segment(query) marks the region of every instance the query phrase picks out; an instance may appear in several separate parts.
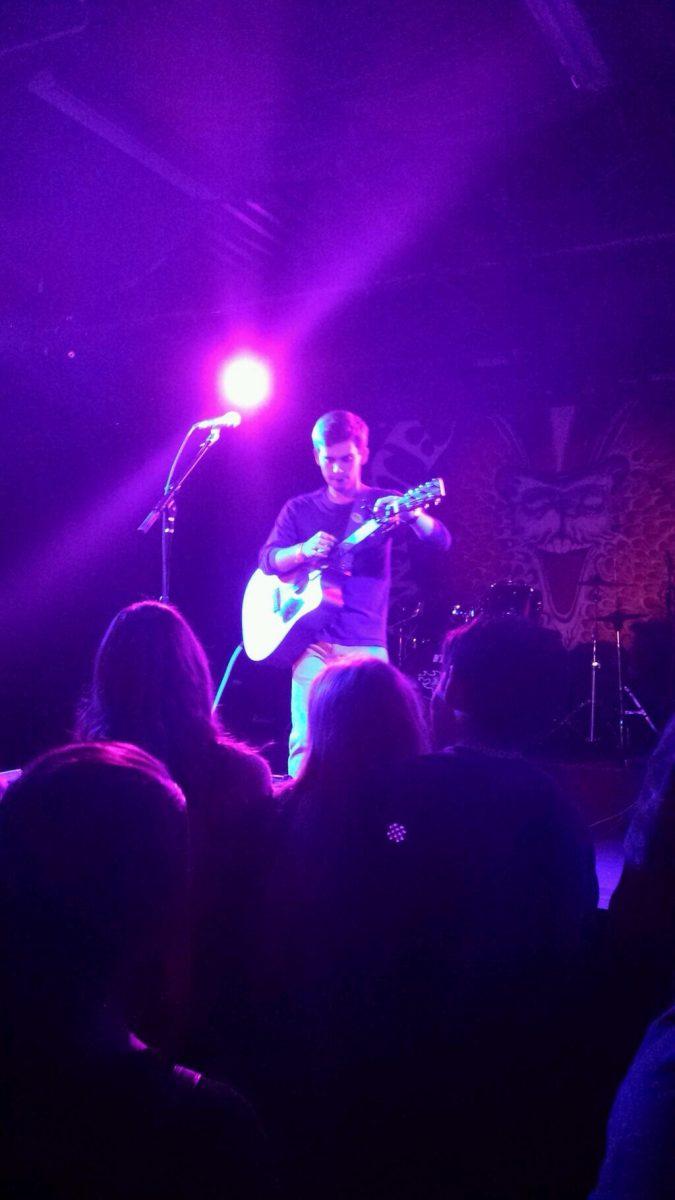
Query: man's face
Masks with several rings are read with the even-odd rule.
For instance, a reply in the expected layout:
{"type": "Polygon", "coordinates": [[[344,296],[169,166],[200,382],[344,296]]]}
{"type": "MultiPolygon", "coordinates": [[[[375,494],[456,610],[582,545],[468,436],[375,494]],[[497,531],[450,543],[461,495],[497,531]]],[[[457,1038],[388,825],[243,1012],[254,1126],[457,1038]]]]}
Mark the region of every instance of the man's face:
{"type": "Polygon", "coordinates": [[[328,446],[323,445],[314,451],[315,460],[318,464],[332,500],[339,503],[346,503],[352,500],[361,488],[361,471],[368,458],[368,448],[361,450],[353,440],[335,443],[328,446]]]}

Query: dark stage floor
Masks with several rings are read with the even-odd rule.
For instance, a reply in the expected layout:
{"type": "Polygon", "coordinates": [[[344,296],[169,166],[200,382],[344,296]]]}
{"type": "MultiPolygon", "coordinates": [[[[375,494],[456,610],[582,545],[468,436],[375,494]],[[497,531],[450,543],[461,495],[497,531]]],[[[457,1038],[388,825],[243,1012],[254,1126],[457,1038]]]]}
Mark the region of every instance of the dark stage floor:
{"type": "Polygon", "coordinates": [[[556,778],[561,786],[579,807],[590,826],[596,851],[596,864],[599,886],[599,903],[602,908],[606,908],[612,893],[618,882],[623,863],[623,840],[642,781],[645,767],[645,759],[631,759],[624,763],[602,761],[578,763],[547,762],[541,765],[556,778]]]}
{"type": "Polygon", "coordinates": [[[596,859],[596,867],[599,885],[599,904],[601,908],[607,908],[612,894],[619,880],[623,863],[623,855],[622,836],[611,837],[602,835],[598,835],[595,839],[596,859]]]}

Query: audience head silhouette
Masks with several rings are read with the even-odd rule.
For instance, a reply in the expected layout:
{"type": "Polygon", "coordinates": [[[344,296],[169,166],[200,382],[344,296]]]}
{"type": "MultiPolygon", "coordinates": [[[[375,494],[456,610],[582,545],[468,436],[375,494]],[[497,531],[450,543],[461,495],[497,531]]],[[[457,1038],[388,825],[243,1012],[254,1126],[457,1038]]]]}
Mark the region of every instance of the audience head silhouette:
{"type": "Polygon", "coordinates": [[[222,1195],[245,1197],[268,1195],[266,1156],[255,1117],[233,1090],[171,1061],[168,1055],[177,995],[173,985],[183,983],[182,924],[188,898],[187,823],[184,796],[159,762],[132,745],[87,743],[67,746],[38,758],[0,800],[0,956],[4,984],[0,996],[2,1149],[0,1171],[1,1194],[59,1197],[85,1195],[114,1200],[130,1195],[186,1197],[222,1195]],[[163,1053],[152,1050],[135,1035],[145,1035],[145,1017],[153,1023],[163,1053]]]}
{"type": "Polygon", "coordinates": [[[497,618],[481,618],[448,634],[443,649],[443,669],[432,703],[432,712],[435,742],[438,746],[464,741],[501,749],[524,749],[550,731],[564,694],[566,667],[565,654],[559,634],[520,617],[506,616],[497,618]]]}
{"type": "Polygon", "coordinates": [[[666,726],[647,764],[643,786],[625,840],[625,857],[627,866],[636,870],[649,870],[670,873],[675,889],[675,716],[666,726]]]}
{"type": "Polygon", "coordinates": [[[74,744],[49,752],[29,765],[20,780],[10,786],[0,803],[0,904],[4,912],[2,946],[7,987],[3,995],[24,1022],[43,1007],[51,1019],[78,1022],[111,1000],[123,1008],[145,960],[170,959],[187,890],[187,834],[184,797],[160,763],[130,744],[74,744]]]}
{"type": "Polygon", "coordinates": [[[170,767],[173,774],[183,782],[186,761],[220,734],[220,725],[212,712],[213,686],[205,651],[185,618],[172,606],[153,601],[142,601],[124,608],[115,616],[102,640],[96,656],[90,694],[78,720],[78,735],[84,738],[132,742],[143,747],[170,767]]]}
{"type": "Polygon", "coordinates": [[[351,656],[329,663],[313,683],[310,693],[308,708],[309,746],[300,777],[309,783],[319,779],[328,784],[359,778],[366,770],[376,769],[384,763],[398,761],[422,753],[428,748],[424,717],[414,685],[391,664],[371,657],[351,656]]]}
{"type": "Polygon", "coordinates": [[[610,901],[610,920],[613,937],[620,948],[640,962],[640,972],[632,984],[645,986],[653,972],[657,981],[656,991],[662,1002],[668,997],[675,963],[675,717],[666,728],[647,766],[645,780],[624,842],[625,860],[620,881],[610,901]]]}

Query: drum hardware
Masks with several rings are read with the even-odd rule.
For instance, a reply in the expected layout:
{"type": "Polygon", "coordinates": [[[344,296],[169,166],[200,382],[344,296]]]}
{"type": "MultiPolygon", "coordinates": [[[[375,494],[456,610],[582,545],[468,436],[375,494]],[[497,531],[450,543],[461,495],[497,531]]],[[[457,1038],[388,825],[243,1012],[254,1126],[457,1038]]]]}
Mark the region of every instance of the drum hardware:
{"type": "Polygon", "coordinates": [[[435,688],[440,678],[442,666],[442,650],[438,639],[432,638],[422,638],[414,637],[410,642],[406,649],[401,668],[405,674],[417,683],[425,698],[429,699],[435,688]]]}
{"type": "Polygon", "coordinates": [[[621,755],[625,755],[627,748],[626,717],[638,717],[645,722],[652,732],[657,732],[654,722],[635,693],[624,681],[624,655],[622,643],[623,626],[627,620],[639,619],[643,614],[627,612],[621,609],[619,600],[614,611],[603,615],[599,614],[600,590],[612,585],[594,575],[583,585],[592,587],[590,600],[593,607],[593,620],[591,637],[590,688],[588,698],[581,701],[558,725],[569,725],[584,711],[588,710],[588,731],[585,740],[588,745],[597,747],[600,741],[599,731],[600,715],[604,715],[604,726],[608,731],[614,726],[616,733],[617,747],[621,755]],[[615,632],[614,643],[616,655],[618,709],[615,714],[613,707],[599,700],[598,674],[602,667],[599,650],[601,644],[609,647],[609,643],[600,640],[599,627],[601,623],[611,625],[615,632]]]}
{"type": "Polygon", "coordinates": [[[593,746],[596,742],[597,681],[597,673],[601,667],[598,657],[598,609],[599,595],[598,588],[605,585],[601,583],[596,583],[592,601],[594,605],[594,617],[592,633],[591,668],[591,687],[589,703],[589,727],[588,742],[593,746]]]}
{"type": "Polygon", "coordinates": [[[429,697],[437,684],[441,670],[443,640],[447,631],[470,624],[479,613],[476,605],[456,602],[449,611],[445,605],[439,607],[434,603],[427,605],[421,600],[409,611],[403,610],[400,616],[388,625],[392,644],[392,656],[401,670],[417,682],[425,695],[429,697]]]}
{"type": "Polygon", "coordinates": [[[425,694],[430,696],[439,680],[442,666],[442,648],[444,636],[449,631],[471,623],[478,617],[517,616],[538,621],[543,611],[541,592],[529,585],[509,578],[492,583],[480,603],[455,603],[441,625],[437,626],[425,610],[424,602],[420,601],[410,612],[403,611],[402,616],[388,625],[394,646],[393,656],[399,668],[416,680],[425,694]],[[421,633],[419,619],[424,615],[425,630],[421,633]]]}
{"type": "Polygon", "coordinates": [[[543,610],[542,596],[540,591],[523,582],[513,580],[509,579],[491,584],[483,599],[480,609],[480,614],[489,617],[516,616],[536,620],[541,617],[543,610]]]}
{"type": "MultiPolygon", "coordinates": [[[[589,693],[567,715],[556,722],[556,729],[571,725],[582,714],[588,714],[585,743],[596,748],[603,739],[601,725],[605,736],[616,741],[619,752],[624,755],[627,749],[627,717],[638,717],[654,734],[658,733],[657,726],[637,695],[625,681],[624,656],[622,635],[625,622],[642,618],[644,614],[622,610],[618,597],[614,611],[600,615],[601,592],[608,588],[617,588],[617,583],[595,574],[581,581],[581,587],[591,589],[590,599],[593,609],[589,693]],[[598,672],[609,663],[601,653],[603,646],[611,657],[612,644],[615,653],[618,709],[606,699],[600,699],[598,672]],[[611,642],[600,639],[600,624],[612,625],[614,636],[611,642]]],[[[423,693],[429,697],[438,683],[442,668],[442,636],[428,636],[432,631],[426,619],[424,636],[420,636],[418,620],[425,609],[421,602],[389,628],[396,636],[396,660],[400,668],[417,681],[423,693]]],[[[451,609],[445,625],[445,632],[471,622],[477,617],[517,616],[538,621],[543,611],[541,592],[529,585],[509,578],[491,583],[480,604],[469,606],[457,603],[451,609]]]]}
{"type": "Polygon", "coordinates": [[[566,726],[572,726],[574,721],[587,710],[589,710],[589,731],[585,739],[588,745],[598,745],[598,671],[603,670],[598,650],[599,638],[598,624],[599,620],[598,612],[599,598],[599,589],[608,586],[596,576],[584,584],[583,587],[592,587],[591,602],[593,606],[593,624],[591,634],[591,688],[589,697],[577,704],[567,714],[555,722],[554,731],[566,726]]]}
{"type": "Polygon", "coordinates": [[[587,740],[590,745],[597,744],[597,674],[601,665],[598,658],[598,622],[611,625],[614,630],[614,640],[616,652],[617,686],[617,735],[619,752],[623,755],[626,750],[626,717],[640,717],[655,735],[658,731],[653,720],[635,693],[624,681],[624,659],[622,641],[622,632],[626,621],[641,619],[645,614],[622,610],[618,596],[615,610],[599,617],[598,609],[601,589],[622,586],[615,581],[607,581],[597,573],[582,581],[581,586],[591,589],[591,600],[594,610],[591,662],[591,684],[590,697],[587,703],[589,707],[589,731],[587,740]],[[627,700],[631,707],[626,706],[627,700]]]}
{"type": "Polygon", "coordinates": [[[478,606],[472,605],[468,607],[458,603],[451,610],[449,627],[458,627],[463,624],[470,624],[479,614],[478,606]]]}
{"type": "Polygon", "coordinates": [[[644,720],[652,732],[657,733],[657,727],[636,695],[623,680],[623,660],[622,637],[623,626],[627,620],[640,619],[644,614],[626,612],[622,610],[617,597],[617,608],[612,612],[604,615],[600,619],[603,623],[611,625],[615,632],[616,660],[617,664],[618,734],[618,746],[622,755],[626,751],[626,735],[625,718],[631,716],[635,716],[644,720]],[[626,699],[631,704],[633,708],[626,708],[626,699]]]}
{"type": "Polygon", "coordinates": [[[401,614],[397,620],[389,623],[388,630],[395,640],[395,660],[399,669],[403,669],[403,664],[407,655],[417,642],[417,623],[424,611],[424,600],[418,600],[409,611],[402,605],[401,614]]]}
{"type": "Polygon", "coordinates": [[[429,697],[434,693],[440,681],[442,670],[442,653],[438,652],[433,654],[431,666],[427,669],[422,669],[417,675],[417,680],[420,686],[429,697]]]}

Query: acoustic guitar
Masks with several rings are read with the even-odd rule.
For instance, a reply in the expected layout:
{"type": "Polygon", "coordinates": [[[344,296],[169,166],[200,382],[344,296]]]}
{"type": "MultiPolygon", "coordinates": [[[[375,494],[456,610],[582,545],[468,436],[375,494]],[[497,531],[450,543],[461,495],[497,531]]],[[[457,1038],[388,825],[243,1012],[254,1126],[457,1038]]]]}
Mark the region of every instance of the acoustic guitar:
{"type": "Polygon", "coordinates": [[[382,533],[399,522],[401,513],[438,504],[446,493],[442,478],[434,478],[383,505],[332,550],[330,556],[319,565],[306,565],[283,576],[268,574],[259,569],[254,572],[245,590],[242,609],[243,646],[252,661],[271,659],[277,665],[291,665],[315,638],[332,610],[343,605],[341,581],[348,572],[344,564],[345,557],[367,539],[382,533]]]}

